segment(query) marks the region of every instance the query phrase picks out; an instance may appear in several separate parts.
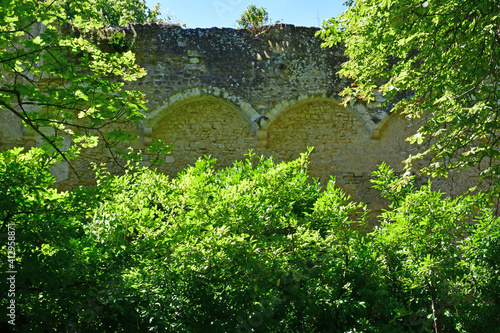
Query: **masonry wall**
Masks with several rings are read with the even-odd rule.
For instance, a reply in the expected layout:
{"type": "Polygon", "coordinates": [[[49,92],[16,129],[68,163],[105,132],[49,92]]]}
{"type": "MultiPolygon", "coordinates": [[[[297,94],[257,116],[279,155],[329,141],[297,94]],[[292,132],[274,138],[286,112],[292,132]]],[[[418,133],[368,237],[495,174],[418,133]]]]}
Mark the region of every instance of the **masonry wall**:
{"type": "Polygon", "coordinates": [[[153,130],[152,137],[153,141],[159,139],[164,142],[173,144],[174,148],[161,170],[173,176],[184,169],[188,165],[193,165],[200,156],[210,155],[219,161],[219,166],[229,166],[237,159],[241,160],[247,151],[255,146],[255,134],[247,120],[241,115],[233,104],[222,99],[211,96],[204,96],[170,107],[169,111],[153,130]]]}
{"type": "Polygon", "coordinates": [[[352,110],[338,105],[337,101],[325,98],[313,98],[294,104],[282,112],[280,116],[273,122],[268,131],[268,145],[265,149],[257,150],[265,155],[273,155],[279,160],[290,160],[296,158],[309,147],[314,147],[311,157],[311,175],[325,185],[332,175],[337,181],[337,185],[356,198],[368,203],[372,209],[380,210],[382,203],[379,194],[371,189],[370,175],[383,160],[394,166],[396,170],[401,171],[402,160],[407,157],[409,147],[403,140],[409,133],[408,124],[399,117],[391,119],[388,128],[376,139],[370,137],[370,133],[352,110]]]}
{"type": "MultiPolygon", "coordinates": [[[[214,87],[222,89],[229,95],[246,101],[262,114],[286,98],[295,98],[302,93],[325,93],[332,95],[341,91],[341,81],[335,74],[345,58],[341,49],[322,49],[320,40],[314,36],[317,29],[282,25],[277,25],[268,31],[257,36],[247,30],[225,29],[183,29],[176,27],[166,28],[154,25],[142,25],[134,28],[137,35],[131,43],[139,63],[148,71],[149,75],[129,86],[135,88],[144,89],[147,93],[152,109],[170,97],[186,89],[197,87],[203,88],[214,87]]],[[[128,31],[127,37],[133,33],[128,31]]]]}
{"type": "MultiPolygon", "coordinates": [[[[136,55],[139,64],[147,70],[148,75],[138,81],[126,84],[126,88],[141,90],[147,95],[149,109],[143,122],[128,127],[141,138],[133,146],[137,149],[144,149],[157,138],[176,146],[159,170],[173,176],[204,155],[210,155],[218,159],[217,167],[228,167],[236,159],[242,159],[250,148],[259,155],[272,156],[279,161],[288,161],[296,158],[309,147],[314,147],[311,157],[310,174],[325,184],[332,175],[337,178],[337,184],[358,200],[362,200],[376,211],[384,204],[369,183],[371,172],[384,160],[401,172],[401,161],[407,157],[410,147],[403,139],[412,134],[412,126],[399,116],[390,115],[376,104],[340,106],[341,98],[337,95],[347,83],[335,76],[345,58],[341,48],[324,49],[320,47],[321,41],[313,35],[318,29],[280,25],[258,35],[243,30],[227,29],[185,29],[152,25],[138,25],[126,31],[131,49],[136,55]]],[[[60,188],[69,188],[79,184],[92,184],[93,174],[84,172],[91,162],[112,164],[112,157],[101,147],[88,152],[74,166],[84,177],[78,181],[66,165],[60,165],[56,171],[60,188]]],[[[25,129],[5,111],[0,111],[0,150],[19,145],[39,145],[41,140],[25,129]]],[[[376,96],[379,102],[384,99],[380,96],[376,96]]],[[[146,160],[152,157],[145,154],[146,160]]]]}

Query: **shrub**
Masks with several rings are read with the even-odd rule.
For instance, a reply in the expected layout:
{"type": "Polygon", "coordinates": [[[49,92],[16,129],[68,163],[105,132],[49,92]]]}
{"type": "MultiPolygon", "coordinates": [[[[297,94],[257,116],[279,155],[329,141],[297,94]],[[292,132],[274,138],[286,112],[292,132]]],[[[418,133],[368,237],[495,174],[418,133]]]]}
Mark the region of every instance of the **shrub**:
{"type": "Polygon", "coordinates": [[[270,26],[279,22],[280,21],[272,22],[266,9],[262,7],[258,8],[254,5],[249,5],[240,18],[236,22],[239,28],[246,29],[254,33],[259,34],[263,32],[267,31],[266,26],[270,26]]]}
{"type": "Polygon", "coordinates": [[[361,233],[350,230],[349,225],[364,222],[362,217],[358,223],[349,219],[361,206],[349,202],[349,198],[330,183],[327,191],[321,192],[319,186],[308,178],[306,153],[293,162],[276,164],[272,159],[251,157],[235,163],[233,167],[218,171],[214,170],[215,160],[202,159],[171,181],[150,171],[112,179],[106,186],[116,189],[96,212],[92,228],[99,231],[98,241],[123,246],[134,254],[134,265],[124,272],[125,285],[132,286],[129,301],[135,303],[137,320],[145,327],[160,331],[170,328],[177,332],[210,331],[274,331],[282,329],[296,331],[308,326],[312,330],[342,330],[346,327],[363,327],[371,297],[376,292],[376,274],[366,268],[371,260],[361,233]],[[124,234],[118,235],[117,228],[124,234]]]}
{"type": "MultiPolygon", "coordinates": [[[[276,163],[272,158],[257,158],[250,153],[248,158],[222,170],[215,170],[215,160],[204,157],[173,179],[146,168],[130,169],[123,176],[112,176],[104,170],[97,170],[98,186],[62,193],[50,187],[55,183],[49,169],[55,162],[44,150],[34,149],[22,154],[22,148],[0,153],[0,203],[1,233],[8,234],[8,226],[15,226],[16,261],[7,260],[9,246],[2,244],[2,271],[16,270],[16,328],[21,331],[120,332],[138,331],[209,332],[304,332],[392,332],[413,331],[458,332],[495,331],[499,326],[499,305],[500,219],[493,216],[484,195],[449,198],[427,186],[416,187],[411,177],[398,177],[384,164],[375,174],[374,185],[392,202],[389,210],[381,215],[380,227],[368,234],[365,228],[365,210],[362,204],[353,203],[331,180],[324,190],[307,176],[308,153],[291,162],[276,163]]],[[[4,312],[10,299],[1,298],[0,305],[4,312]]]]}
{"type": "Polygon", "coordinates": [[[455,198],[446,197],[444,193],[432,190],[430,180],[427,186],[415,187],[412,178],[405,175],[398,178],[387,165],[383,164],[374,174],[374,187],[380,190],[385,197],[392,200],[391,209],[380,215],[380,225],[373,234],[377,260],[383,262],[387,269],[387,287],[399,302],[394,318],[406,330],[419,330],[441,332],[460,332],[497,331],[500,317],[498,292],[500,288],[498,276],[500,257],[499,245],[500,239],[500,219],[494,216],[488,207],[487,196],[482,194],[463,196],[455,198]]]}

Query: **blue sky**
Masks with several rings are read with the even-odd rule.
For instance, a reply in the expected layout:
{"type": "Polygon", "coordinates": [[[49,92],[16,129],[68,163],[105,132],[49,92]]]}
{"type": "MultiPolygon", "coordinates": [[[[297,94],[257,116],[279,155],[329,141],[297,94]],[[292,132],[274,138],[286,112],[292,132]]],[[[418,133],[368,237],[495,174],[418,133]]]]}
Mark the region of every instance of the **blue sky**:
{"type": "Polygon", "coordinates": [[[273,21],[280,20],[284,23],[300,26],[314,26],[319,27],[322,21],[333,16],[337,16],[347,8],[343,4],[346,0],[269,0],[265,1],[255,0],[146,0],[148,7],[152,8],[156,2],[160,2],[162,12],[167,11],[174,14],[179,21],[186,23],[188,28],[232,27],[236,28],[236,21],[250,4],[266,8],[269,13],[270,17],[273,21]]]}

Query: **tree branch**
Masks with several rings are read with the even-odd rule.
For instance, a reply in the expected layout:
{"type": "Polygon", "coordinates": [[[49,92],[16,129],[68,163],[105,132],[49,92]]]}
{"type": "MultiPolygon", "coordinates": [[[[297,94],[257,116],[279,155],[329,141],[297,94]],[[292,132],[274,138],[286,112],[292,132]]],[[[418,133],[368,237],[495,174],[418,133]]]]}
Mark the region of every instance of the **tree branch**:
{"type": "Polygon", "coordinates": [[[38,126],[37,126],[32,122],[30,118],[25,117],[24,116],[9,105],[3,101],[0,100],[0,105],[1,105],[10,111],[23,121],[37,133],[65,160],[68,164],[71,169],[75,174],[77,176],[78,180],[81,180],[79,175],[76,171],[73,166],[69,161],[64,153],[56,146],[54,142],[47,137],[44,133],[39,130],[38,126]]]}

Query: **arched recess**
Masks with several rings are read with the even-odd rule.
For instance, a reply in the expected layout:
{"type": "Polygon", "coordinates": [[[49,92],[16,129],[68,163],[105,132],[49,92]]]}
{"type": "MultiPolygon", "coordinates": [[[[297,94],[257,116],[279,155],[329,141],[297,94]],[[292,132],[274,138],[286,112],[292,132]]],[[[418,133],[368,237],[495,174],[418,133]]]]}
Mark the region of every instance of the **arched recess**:
{"type": "Polygon", "coordinates": [[[366,124],[357,114],[348,108],[339,105],[337,100],[321,96],[315,96],[308,98],[302,98],[293,102],[288,101],[279,103],[267,113],[268,118],[261,126],[261,130],[267,132],[267,148],[281,155],[286,159],[292,158],[305,150],[307,146],[314,146],[319,153],[324,152],[330,155],[355,140],[366,138],[366,124]]]}
{"type": "MultiPolygon", "coordinates": [[[[328,100],[333,103],[340,104],[340,101],[334,98],[328,97],[327,92],[319,93],[304,93],[293,99],[287,99],[283,100],[277,104],[270,110],[266,113],[267,120],[261,122],[261,125],[257,132],[258,141],[257,145],[263,147],[267,145],[266,139],[267,137],[267,131],[271,124],[279,118],[282,113],[287,111],[292,107],[298,106],[302,103],[308,103],[314,100],[328,100]]],[[[369,112],[368,108],[360,104],[355,104],[347,107],[343,107],[346,111],[350,112],[358,118],[370,134],[370,138],[374,139],[378,139],[382,130],[384,129],[389,115],[385,114],[382,115],[382,119],[376,123],[372,120],[372,116],[369,112]]]]}
{"type": "Polygon", "coordinates": [[[258,128],[254,120],[258,118],[260,115],[250,104],[239,97],[228,94],[225,90],[216,87],[198,88],[187,89],[173,95],[154,108],[146,115],[146,119],[140,122],[141,126],[144,131],[144,143],[147,145],[151,143],[152,129],[169,113],[173,106],[179,103],[188,102],[202,96],[211,96],[219,98],[231,103],[235,106],[235,111],[239,113],[242,117],[248,121],[249,125],[254,132],[258,128]]]}
{"type": "Polygon", "coordinates": [[[325,183],[331,176],[335,176],[342,186],[349,184],[352,188],[346,187],[351,195],[355,195],[359,184],[362,190],[370,187],[364,182],[366,173],[364,165],[373,146],[380,146],[380,140],[370,140],[365,121],[350,108],[339,105],[339,101],[333,98],[315,95],[311,97],[299,99],[292,103],[282,103],[280,107],[275,107],[263,126],[267,132],[268,143],[264,152],[275,157],[279,161],[289,161],[295,159],[309,147],[315,147],[310,156],[309,172],[311,176],[325,183]]]}
{"type": "Polygon", "coordinates": [[[162,114],[157,114],[156,118],[147,123],[151,126],[151,140],[160,139],[166,143],[175,145],[173,151],[167,156],[166,163],[160,167],[161,171],[171,175],[174,175],[195,162],[200,156],[209,155],[217,159],[219,168],[229,166],[237,159],[241,160],[248,151],[255,147],[255,132],[253,124],[244,115],[236,104],[223,98],[209,94],[199,94],[181,99],[171,103],[163,109],[162,114]]]}

